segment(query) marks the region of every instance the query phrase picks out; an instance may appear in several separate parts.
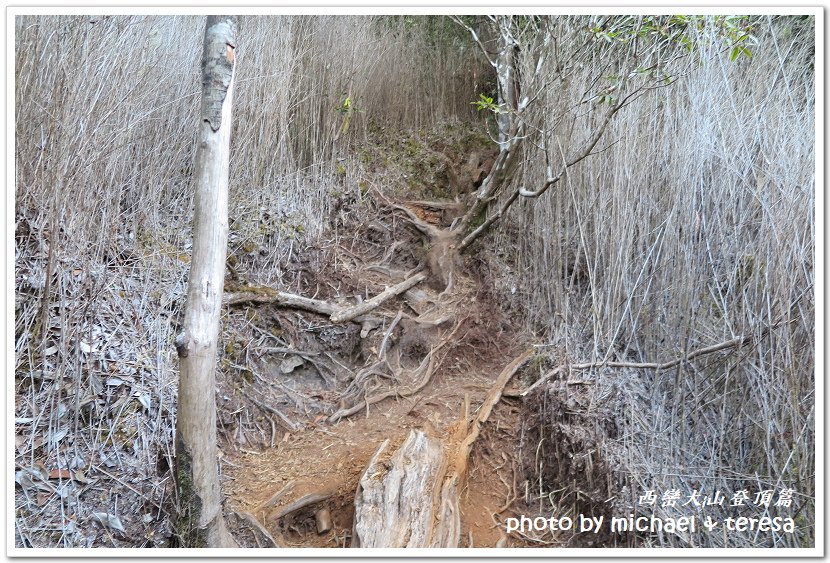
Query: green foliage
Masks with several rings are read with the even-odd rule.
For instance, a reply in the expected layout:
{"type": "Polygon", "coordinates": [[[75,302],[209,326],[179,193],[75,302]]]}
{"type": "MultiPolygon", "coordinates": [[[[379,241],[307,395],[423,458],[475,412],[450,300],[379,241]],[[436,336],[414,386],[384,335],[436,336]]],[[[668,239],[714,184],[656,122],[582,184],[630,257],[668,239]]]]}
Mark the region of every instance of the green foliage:
{"type": "Polygon", "coordinates": [[[616,42],[627,44],[639,39],[651,39],[656,41],[680,46],[690,53],[702,47],[705,35],[702,33],[708,24],[714,26],[715,34],[730,52],[730,60],[734,61],[742,55],[751,58],[753,53],[749,48],[758,44],[758,39],[753,33],[758,25],[757,17],[742,15],[717,15],[712,18],[690,15],[674,15],[670,16],[625,16],[605,19],[601,23],[597,21],[588,28],[594,40],[610,44],[616,42]]]}
{"type": "Polygon", "coordinates": [[[474,105],[478,111],[487,110],[496,114],[509,112],[504,104],[499,104],[495,103],[493,98],[482,93],[481,93],[478,100],[470,103],[474,105]]]}
{"type": "Polygon", "coordinates": [[[340,130],[340,134],[347,134],[353,114],[360,111],[353,103],[351,97],[348,93],[344,92],[342,96],[339,106],[334,109],[343,115],[343,123],[340,130]]]}
{"type": "Polygon", "coordinates": [[[739,56],[743,55],[751,59],[753,55],[748,46],[754,46],[758,44],[758,38],[752,33],[757,26],[749,16],[721,16],[714,17],[714,23],[719,34],[730,49],[730,60],[735,61],[739,56]]]}
{"type": "MultiPolygon", "coordinates": [[[[630,72],[624,72],[628,79],[637,78],[647,79],[654,85],[671,83],[675,76],[666,70],[670,61],[685,55],[701,54],[705,49],[711,48],[728,50],[729,60],[734,61],[741,57],[752,58],[752,48],[759,43],[753,32],[760,23],[756,17],[733,15],[703,16],[687,15],[661,16],[628,16],[596,17],[588,27],[588,31],[598,50],[597,55],[608,56],[617,45],[644,52],[637,68],[630,72]]],[[[600,104],[616,104],[623,79],[620,75],[612,74],[602,77],[602,88],[593,99],[600,104]]]]}

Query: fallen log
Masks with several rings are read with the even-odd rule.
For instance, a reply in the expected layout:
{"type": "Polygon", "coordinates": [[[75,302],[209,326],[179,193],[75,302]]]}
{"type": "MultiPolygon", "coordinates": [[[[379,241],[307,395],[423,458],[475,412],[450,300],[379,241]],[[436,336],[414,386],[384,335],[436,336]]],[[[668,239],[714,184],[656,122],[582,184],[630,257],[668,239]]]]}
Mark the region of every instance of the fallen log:
{"type": "Polygon", "coordinates": [[[350,321],[375,309],[388,300],[410,289],[427,278],[426,272],[419,272],[395,285],[388,288],[376,296],[362,303],[346,309],[341,309],[330,314],[330,320],[334,323],[340,323],[350,321]]]}
{"type": "Polygon", "coordinates": [[[222,296],[222,305],[236,305],[249,302],[265,304],[274,303],[281,307],[299,309],[328,316],[333,323],[341,323],[355,320],[364,321],[363,316],[377,308],[388,300],[405,292],[426,279],[428,275],[422,271],[418,271],[411,276],[399,283],[386,289],[374,297],[362,303],[349,307],[344,307],[325,301],[305,297],[276,290],[267,286],[241,286],[232,291],[226,291],[222,296]]]}
{"type": "Polygon", "coordinates": [[[393,454],[389,450],[389,439],[383,443],[372,458],[360,480],[355,499],[355,519],[352,547],[459,547],[461,535],[461,524],[459,498],[465,482],[470,454],[483,425],[489,418],[494,406],[498,403],[509,380],[535,353],[530,349],[511,362],[496,378],[475,418],[471,421],[469,415],[469,400],[465,398],[461,419],[446,444],[428,436],[422,430],[412,430],[403,444],[393,454]]]}
{"type": "Polygon", "coordinates": [[[339,311],[339,307],[328,302],[279,291],[267,286],[242,286],[236,291],[229,291],[224,293],[222,300],[223,305],[234,305],[248,302],[259,303],[275,303],[282,307],[300,309],[329,316],[339,311]]]}

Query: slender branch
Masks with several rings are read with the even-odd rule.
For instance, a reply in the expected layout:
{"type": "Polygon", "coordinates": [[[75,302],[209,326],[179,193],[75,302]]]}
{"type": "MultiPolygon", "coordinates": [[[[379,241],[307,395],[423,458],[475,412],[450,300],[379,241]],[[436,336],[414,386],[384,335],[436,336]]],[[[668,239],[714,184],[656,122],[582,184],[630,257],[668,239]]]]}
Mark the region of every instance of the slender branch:
{"type": "Polygon", "coordinates": [[[360,316],[373,310],[388,300],[404,292],[413,287],[427,278],[427,274],[422,271],[393,286],[389,287],[378,295],[362,303],[345,310],[342,309],[331,314],[330,319],[333,323],[340,323],[350,321],[360,316]]]}
{"type": "Polygon", "coordinates": [[[386,352],[386,347],[390,337],[395,328],[402,318],[403,314],[403,310],[399,310],[396,316],[393,321],[392,321],[383,338],[381,344],[378,354],[379,360],[384,360],[386,352]]]}
{"type": "Polygon", "coordinates": [[[328,316],[333,323],[342,323],[357,320],[367,313],[375,309],[390,299],[408,290],[427,278],[427,274],[423,271],[418,271],[401,282],[388,288],[374,297],[360,304],[346,308],[324,301],[309,298],[276,290],[266,286],[258,286],[244,287],[237,291],[224,294],[222,300],[223,305],[234,305],[247,302],[264,303],[275,303],[281,307],[299,309],[328,316]]]}
{"type": "MultiPolygon", "coordinates": [[[[611,108],[605,116],[601,124],[580,154],[565,163],[561,172],[555,177],[549,177],[539,189],[531,191],[522,187],[515,191],[502,205],[500,209],[472,232],[465,236],[457,248],[459,252],[464,251],[496,222],[502,218],[511,205],[515,202],[519,195],[525,197],[534,198],[541,195],[560,180],[569,167],[573,166],[592,154],[592,151],[604,134],[612,118],[624,106],[626,102],[638,89],[621,100],[611,108]]],[[[476,203],[465,216],[471,219],[484,209],[477,207],[481,197],[481,193],[476,203]],[[476,210],[475,214],[471,213],[476,210]]],[[[491,171],[494,185],[489,191],[494,192],[500,187],[502,180],[496,178],[491,171]]],[[[511,147],[505,158],[511,153],[515,155],[515,147],[511,147]]],[[[462,221],[461,228],[465,227],[470,224],[468,220],[465,225],[462,221]]]]}
{"type": "Polygon", "coordinates": [[[222,300],[222,305],[234,305],[247,302],[262,303],[275,303],[282,307],[299,309],[330,316],[339,311],[339,307],[327,302],[289,293],[278,291],[266,286],[256,286],[249,288],[243,288],[239,291],[224,293],[222,300]]]}
{"type": "Polygon", "coordinates": [[[449,18],[457,24],[465,28],[471,35],[473,39],[478,45],[487,60],[488,60],[489,64],[495,68],[497,65],[495,61],[491,58],[487,49],[479,38],[478,34],[459,17],[454,15],[449,18]]]}
{"type": "MultiPolygon", "coordinates": [[[[653,369],[659,371],[664,371],[704,355],[731,348],[743,346],[753,340],[755,334],[747,334],[713,345],[696,349],[684,356],[667,362],[634,362],[604,361],[561,365],[549,371],[525,390],[521,392],[521,396],[525,396],[544,383],[565,370],[580,370],[604,367],[640,369],[653,369]]],[[[763,328],[761,338],[771,330],[788,323],[795,322],[795,320],[781,321],[763,328]]]]}
{"type": "Polygon", "coordinates": [[[284,427],[291,432],[295,432],[299,430],[299,426],[288,418],[287,416],[277,409],[259,400],[253,396],[248,396],[249,399],[262,409],[277,416],[284,427]]]}
{"type": "Polygon", "coordinates": [[[464,238],[458,245],[458,252],[462,252],[467,249],[470,245],[489,229],[491,225],[500,219],[507,210],[518,197],[520,192],[516,190],[511,195],[497,212],[489,217],[478,227],[464,238]]]}

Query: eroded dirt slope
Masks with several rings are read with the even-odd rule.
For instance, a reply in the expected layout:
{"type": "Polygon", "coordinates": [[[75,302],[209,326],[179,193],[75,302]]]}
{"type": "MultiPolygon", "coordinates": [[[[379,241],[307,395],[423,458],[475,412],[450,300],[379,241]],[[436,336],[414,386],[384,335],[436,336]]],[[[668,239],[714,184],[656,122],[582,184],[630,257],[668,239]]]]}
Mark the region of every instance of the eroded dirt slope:
{"type": "MultiPolygon", "coordinates": [[[[351,545],[356,484],[379,445],[387,438],[394,445],[402,442],[411,429],[421,429],[451,448],[465,408],[474,416],[500,372],[528,347],[529,340],[503,312],[477,259],[456,257],[443,262],[434,258],[437,243],[423,237],[423,231],[448,227],[468,191],[475,188],[487,164],[483,154],[449,156],[432,151],[428,158],[438,170],[421,190],[368,189],[360,213],[352,213],[348,203],[336,209],[329,242],[296,259],[293,288],[329,307],[356,307],[422,270],[426,279],[349,323],[332,323],[325,314],[288,306],[269,288],[243,278],[231,282],[225,290],[235,301],[227,322],[228,333],[220,385],[225,402],[220,411],[221,433],[224,440],[223,477],[225,490],[239,535],[251,545],[342,547],[351,545]]],[[[522,477],[518,458],[519,406],[509,390],[519,384],[512,382],[472,448],[466,483],[460,497],[463,546],[503,546],[507,540],[498,524],[518,496],[522,477]]]]}

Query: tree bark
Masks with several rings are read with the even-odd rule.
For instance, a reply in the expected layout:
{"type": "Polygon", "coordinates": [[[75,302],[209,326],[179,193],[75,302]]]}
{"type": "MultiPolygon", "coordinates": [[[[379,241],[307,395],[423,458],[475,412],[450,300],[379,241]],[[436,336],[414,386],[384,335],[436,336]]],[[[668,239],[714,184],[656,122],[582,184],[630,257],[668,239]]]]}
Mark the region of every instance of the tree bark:
{"type": "Polygon", "coordinates": [[[465,485],[472,448],[495,405],[500,401],[507,383],[523,365],[533,357],[534,350],[527,350],[504,368],[494,382],[477,414],[470,420],[469,401],[465,400],[461,417],[450,437],[443,441],[429,436],[422,431],[413,429],[402,445],[392,453],[387,439],[377,450],[360,479],[355,498],[355,519],[352,547],[376,548],[423,547],[458,548],[461,537],[460,498],[465,485]]]}
{"type": "Polygon", "coordinates": [[[434,525],[435,483],[442,480],[445,466],[442,445],[438,440],[428,437],[422,430],[411,430],[404,444],[390,456],[388,450],[389,440],[385,441],[376,452],[360,480],[355,498],[355,524],[351,547],[373,548],[406,547],[422,548],[431,546],[434,525]]]}
{"type": "Polygon", "coordinates": [[[178,413],[176,427],[176,476],[179,510],[176,533],[182,547],[234,547],[236,543],[227,531],[222,512],[221,493],[217,469],[215,388],[215,367],[228,231],[228,189],[229,149],[236,40],[236,21],[234,16],[208,16],[205,29],[202,68],[202,101],[198,145],[195,160],[196,182],[193,248],[183,330],[175,339],[180,362],[178,413]]]}

